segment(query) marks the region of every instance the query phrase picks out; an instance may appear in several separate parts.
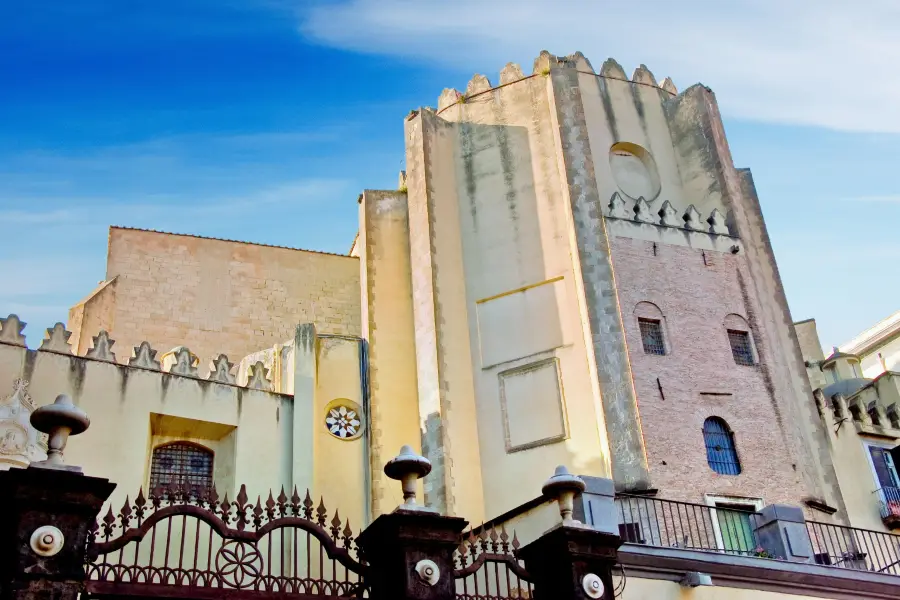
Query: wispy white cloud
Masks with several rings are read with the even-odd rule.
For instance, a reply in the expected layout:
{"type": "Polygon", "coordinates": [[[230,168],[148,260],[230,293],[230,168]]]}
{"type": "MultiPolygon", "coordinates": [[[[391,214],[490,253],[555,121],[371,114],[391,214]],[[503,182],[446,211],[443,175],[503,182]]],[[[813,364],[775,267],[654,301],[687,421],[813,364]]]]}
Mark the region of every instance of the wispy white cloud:
{"type": "Polygon", "coordinates": [[[732,0],[728,2],[700,0],[625,2],[606,0],[575,0],[559,5],[540,0],[456,0],[452,2],[425,2],[418,0],[343,0],[339,2],[316,3],[301,12],[300,32],[316,42],[340,48],[440,63],[462,69],[489,69],[495,72],[508,61],[528,62],[543,48],[563,55],[580,49],[597,66],[610,55],[627,67],[646,63],[659,78],[670,75],[682,89],[699,80],[716,90],[724,112],[730,116],[762,121],[818,126],[837,130],[900,133],[900,79],[893,76],[900,51],[900,3],[893,0],[862,0],[852,3],[841,0],[732,0]]]}
{"type": "Polygon", "coordinates": [[[348,180],[316,178],[283,182],[246,193],[219,193],[212,195],[195,197],[175,195],[146,195],[137,198],[103,197],[80,198],[75,202],[65,197],[41,197],[37,203],[26,197],[8,198],[11,204],[18,206],[33,204],[33,210],[17,209],[0,210],[0,222],[34,225],[67,225],[91,223],[103,227],[109,224],[131,224],[142,227],[152,227],[151,223],[169,219],[183,223],[197,223],[193,219],[202,217],[206,223],[222,220],[233,221],[240,211],[265,208],[274,205],[314,208],[317,203],[328,202],[336,196],[353,192],[348,180]],[[62,203],[70,204],[70,208],[53,208],[62,203]]]}

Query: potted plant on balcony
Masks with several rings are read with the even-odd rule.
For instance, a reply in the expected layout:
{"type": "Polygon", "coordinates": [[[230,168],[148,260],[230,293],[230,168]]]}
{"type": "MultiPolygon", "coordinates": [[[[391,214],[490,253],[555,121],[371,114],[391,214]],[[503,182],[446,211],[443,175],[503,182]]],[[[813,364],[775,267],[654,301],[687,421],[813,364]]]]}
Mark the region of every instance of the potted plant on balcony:
{"type": "Polygon", "coordinates": [[[895,500],[891,499],[884,503],[883,516],[882,514],[884,525],[890,529],[895,529],[900,528],[900,500],[895,500]]]}

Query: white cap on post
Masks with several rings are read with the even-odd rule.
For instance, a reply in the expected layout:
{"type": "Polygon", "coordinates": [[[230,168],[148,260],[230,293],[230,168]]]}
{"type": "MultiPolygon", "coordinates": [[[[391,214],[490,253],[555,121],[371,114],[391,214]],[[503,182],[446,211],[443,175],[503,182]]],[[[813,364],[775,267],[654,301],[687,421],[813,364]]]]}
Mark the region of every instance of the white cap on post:
{"type": "Polygon", "coordinates": [[[401,481],[404,501],[397,510],[437,512],[416,503],[416,481],[428,475],[432,469],[431,462],[426,458],[416,454],[409,445],[404,445],[401,449],[399,455],[389,461],[384,467],[384,472],[389,478],[401,481]]]}
{"type": "Polygon", "coordinates": [[[556,469],[554,474],[543,485],[542,492],[545,497],[557,500],[563,525],[580,525],[581,523],[573,519],[574,501],[575,497],[586,489],[585,482],[577,476],[570,474],[565,466],[560,465],[556,469]]]}

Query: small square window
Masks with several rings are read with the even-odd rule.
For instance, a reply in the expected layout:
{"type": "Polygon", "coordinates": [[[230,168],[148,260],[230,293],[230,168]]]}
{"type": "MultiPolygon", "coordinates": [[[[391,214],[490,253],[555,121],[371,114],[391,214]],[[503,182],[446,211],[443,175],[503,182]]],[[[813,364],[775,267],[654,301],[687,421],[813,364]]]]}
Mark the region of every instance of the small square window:
{"type": "Polygon", "coordinates": [[[639,318],[638,320],[644,352],[648,354],[665,355],[666,353],[661,323],[660,319],[658,320],[639,318]]]}
{"type": "Polygon", "coordinates": [[[727,330],[729,340],[733,356],[735,363],[739,365],[750,366],[754,365],[755,363],[749,332],[733,330],[727,330]]]}

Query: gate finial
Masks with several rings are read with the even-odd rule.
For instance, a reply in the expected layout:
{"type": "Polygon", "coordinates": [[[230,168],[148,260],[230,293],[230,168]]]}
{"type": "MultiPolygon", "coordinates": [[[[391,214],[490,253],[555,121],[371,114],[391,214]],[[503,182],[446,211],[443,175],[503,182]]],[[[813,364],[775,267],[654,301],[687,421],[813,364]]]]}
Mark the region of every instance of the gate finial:
{"type": "Polygon", "coordinates": [[[49,435],[47,459],[39,462],[31,463],[31,467],[47,468],[64,470],[80,473],[82,468],[75,466],[69,466],[64,464],[63,450],[70,435],[77,435],[85,431],[90,426],[90,420],[85,412],[73,404],[70,397],[64,394],[58,396],[53,404],[41,406],[32,413],[30,418],[32,427],[49,435]]]}
{"type": "Polygon", "coordinates": [[[542,492],[545,497],[557,500],[563,523],[567,525],[578,523],[572,517],[574,506],[574,499],[576,495],[584,491],[586,486],[584,481],[580,477],[570,474],[565,466],[560,465],[556,469],[554,475],[547,480],[542,488],[542,492]]]}
{"type": "Polygon", "coordinates": [[[416,504],[416,481],[431,472],[432,466],[430,461],[424,457],[417,455],[409,445],[404,445],[401,449],[399,455],[389,461],[384,468],[384,472],[389,478],[401,481],[404,501],[397,509],[406,510],[426,511],[433,512],[430,508],[416,504]]]}

